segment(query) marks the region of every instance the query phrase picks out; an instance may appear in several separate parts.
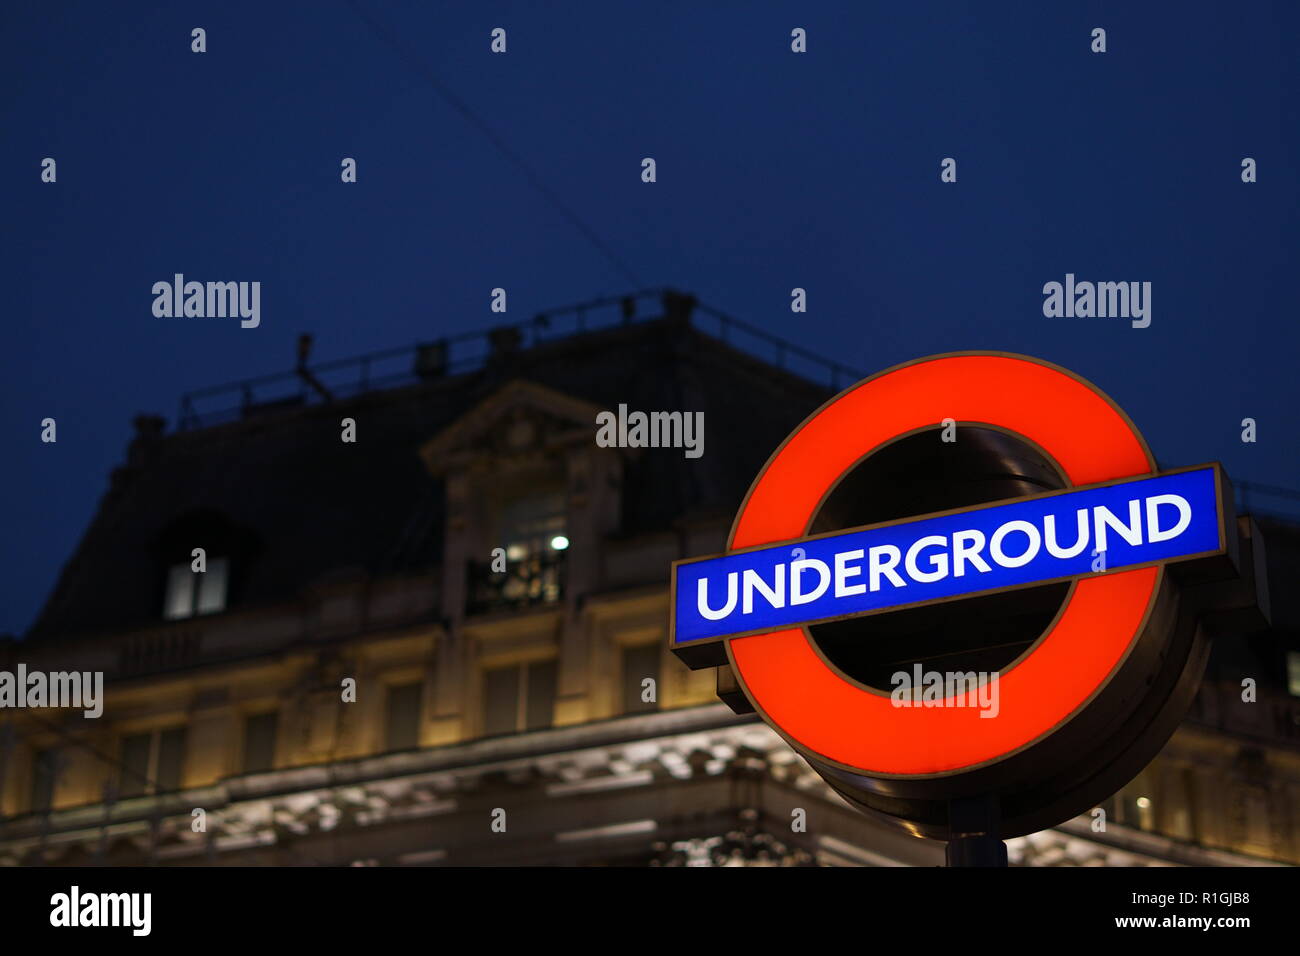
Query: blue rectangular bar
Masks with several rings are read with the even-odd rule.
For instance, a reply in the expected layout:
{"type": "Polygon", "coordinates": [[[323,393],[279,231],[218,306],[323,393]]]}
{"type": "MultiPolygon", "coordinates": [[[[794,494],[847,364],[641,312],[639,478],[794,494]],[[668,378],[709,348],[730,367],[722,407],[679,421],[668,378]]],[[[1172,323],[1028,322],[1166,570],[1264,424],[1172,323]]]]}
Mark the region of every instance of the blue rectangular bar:
{"type": "Polygon", "coordinates": [[[1224,547],[1217,467],[1209,466],[985,506],[675,564],[673,571],[673,646],[812,623],[966,595],[1040,583],[1093,573],[1101,541],[1107,571],[1221,552],[1224,547]]]}

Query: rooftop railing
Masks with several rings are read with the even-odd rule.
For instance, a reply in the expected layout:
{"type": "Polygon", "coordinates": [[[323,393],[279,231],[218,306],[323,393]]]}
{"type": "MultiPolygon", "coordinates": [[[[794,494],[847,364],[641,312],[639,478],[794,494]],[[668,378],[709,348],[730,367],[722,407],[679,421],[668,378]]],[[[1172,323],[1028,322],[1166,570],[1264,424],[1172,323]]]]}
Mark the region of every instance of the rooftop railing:
{"type": "Polygon", "coordinates": [[[856,370],[766,332],[672,289],[651,289],[613,297],[606,297],[542,312],[527,321],[309,366],[302,362],[297,369],[196,390],[182,395],[177,428],[186,431],[239,420],[259,413],[465,374],[481,369],[495,355],[643,321],[676,316],[699,331],[808,380],[837,390],[863,376],[856,370]]]}
{"type": "MultiPolygon", "coordinates": [[[[494,354],[528,348],[597,331],[676,315],[699,331],[798,376],[836,391],[864,377],[863,373],[780,338],[674,290],[663,288],[592,300],[543,312],[524,322],[441,338],[430,342],[366,354],[193,391],[182,396],[177,430],[191,430],[239,420],[264,411],[313,404],[333,397],[340,398],[473,372],[483,368],[494,354]]],[[[1279,486],[1240,481],[1235,483],[1239,512],[1270,515],[1293,520],[1300,515],[1300,491],[1279,486]]]]}

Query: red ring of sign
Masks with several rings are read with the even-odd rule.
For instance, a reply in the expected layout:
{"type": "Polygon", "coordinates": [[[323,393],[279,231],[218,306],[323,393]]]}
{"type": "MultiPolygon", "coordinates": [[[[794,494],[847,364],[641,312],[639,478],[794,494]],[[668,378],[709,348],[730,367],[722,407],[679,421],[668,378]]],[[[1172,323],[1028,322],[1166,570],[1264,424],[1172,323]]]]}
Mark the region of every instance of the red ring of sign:
{"type": "MultiPolygon", "coordinates": [[[[1017,665],[999,677],[1001,712],[996,719],[980,719],[978,707],[897,708],[887,696],[869,691],[838,674],[816,653],[806,628],[787,629],[725,641],[733,670],[756,708],[792,742],[842,767],[874,775],[907,776],[949,773],[996,761],[1042,738],[1066,720],[1109,680],[1138,636],[1157,591],[1159,568],[1151,567],[1078,580],[1052,626],[1017,665]]],[[[827,491],[869,451],[905,433],[944,421],[989,424],[1026,437],[1056,459],[1072,487],[1155,472],[1155,463],[1140,434],[1120,409],[1095,387],[1057,366],[1017,354],[980,352],[942,355],[891,368],[848,389],[810,416],[775,453],[755,481],[733,525],[729,548],[738,549],[802,537],[827,491]]]]}

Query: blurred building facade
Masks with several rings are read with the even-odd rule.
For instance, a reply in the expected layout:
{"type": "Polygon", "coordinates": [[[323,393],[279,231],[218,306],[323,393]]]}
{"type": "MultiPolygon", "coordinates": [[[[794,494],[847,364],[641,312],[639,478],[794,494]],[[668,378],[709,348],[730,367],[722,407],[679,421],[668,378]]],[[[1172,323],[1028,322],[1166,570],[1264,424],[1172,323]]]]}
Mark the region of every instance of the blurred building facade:
{"type": "MultiPolygon", "coordinates": [[[[176,432],[146,415],[90,526],[29,635],[0,642],[0,670],[104,671],[106,712],[95,721],[69,710],[0,710],[0,865],[250,864],[941,865],[944,850],[852,812],[761,722],[718,703],[712,671],[690,672],[666,651],[668,565],[678,558],[718,552],[751,479],[791,428],[856,375],[668,291],[582,305],[491,332],[309,370],[304,347],[296,374],[188,396],[176,432]],[[687,460],[679,448],[601,448],[593,440],[597,413],[618,408],[704,412],[704,456],[687,460]],[[206,571],[193,572],[194,549],[202,548],[206,571]]],[[[1300,568],[1300,527],[1260,517],[1270,558],[1274,628],[1216,644],[1196,706],[1158,758],[1096,814],[1010,843],[1012,861],[1027,865],[1300,864],[1300,622],[1293,586],[1300,568]],[[1254,680],[1255,701],[1243,701],[1244,680],[1254,680]]]]}

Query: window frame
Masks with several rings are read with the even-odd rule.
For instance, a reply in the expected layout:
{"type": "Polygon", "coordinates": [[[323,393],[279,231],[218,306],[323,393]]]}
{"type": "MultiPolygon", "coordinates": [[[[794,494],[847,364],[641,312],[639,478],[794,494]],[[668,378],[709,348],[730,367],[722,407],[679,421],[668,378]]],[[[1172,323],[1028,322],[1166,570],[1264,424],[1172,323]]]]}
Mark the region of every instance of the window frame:
{"type": "Polygon", "coordinates": [[[124,800],[179,792],[185,789],[185,763],[188,752],[188,724],[181,723],[161,725],[142,730],[119,734],[117,744],[117,775],[113,782],[117,798],[124,800]],[[129,740],[146,736],[150,739],[143,779],[136,781],[141,789],[137,792],[129,791],[128,777],[134,778],[134,771],[128,774],[125,762],[126,757],[125,748],[129,740]],[[164,787],[159,780],[161,765],[163,735],[176,731],[180,732],[179,759],[175,788],[164,787]]]}
{"type": "Polygon", "coordinates": [[[483,736],[502,736],[548,729],[555,727],[555,705],[559,696],[559,656],[549,656],[510,663],[482,667],[481,674],[480,715],[483,736]],[[488,706],[489,702],[487,690],[489,675],[494,672],[513,671],[516,675],[513,730],[489,732],[488,706]],[[530,688],[534,682],[529,676],[534,667],[551,666],[553,674],[547,723],[530,727],[529,715],[531,699],[530,688]]]}
{"type": "Polygon", "coordinates": [[[192,571],[194,558],[171,563],[167,566],[165,574],[162,616],[165,621],[178,621],[224,613],[229,607],[231,561],[228,556],[222,554],[205,558],[205,572],[192,571]],[[201,609],[205,588],[209,580],[218,580],[220,589],[217,606],[206,609],[201,609]],[[186,610],[182,613],[172,613],[173,597],[176,588],[186,586],[185,600],[186,610]],[[180,585],[180,574],[186,571],[190,574],[184,585],[180,585]],[[217,575],[211,579],[207,575],[217,575]]]}
{"type": "Polygon", "coordinates": [[[268,709],[248,712],[242,715],[240,731],[239,775],[270,772],[277,769],[277,754],[279,747],[281,726],[279,709],[268,709]],[[249,736],[250,724],[255,720],[262,720],[273,717],[274,724],[270,742],[270,757],[267,767],[249,768],[249,736]]]}
{"type": "Polygon", "coordinates": [[[635,643],[623,644],[619,646],[620,693],[620,713],[626,715],[657,712],[662,709],[663,649],[660,641],[642,641],[635,643]],[[655,682],[656,695],[653,703],[643,703],[640,698],[641,690],[640,679],[635,686],[635,701],[629,701],[628,695],[633,689],[629,667],[629,658],[632,653],[648,653],[654,656],[655,669],[653,674],[644,674],[639,678],[652,677],[655,682]]]}
{"type": "Polygon", "coordinates": [[[385,691],[383,730],[383,753],[415,749],[421,747],[421,740],[426,698],[425,681],[421,680],[395,682],[387,685],[385,691]],[[394,713],[393,708],[394,694],[401,692],[410,692],[413,688],[415,695],[414,742],[407,746],[393,746],[394,713]]]}
{"type": "Polygon", "coordinates": [[[29,808],[31,813],[48,813],[54,809],[63,754],[60,746],[53,745],[35,749],[32,755],[30,784],[28,791],[29,808]],[[43,778],[48,783],[44,801],[37,801],[37,785],[43,778]]]}

